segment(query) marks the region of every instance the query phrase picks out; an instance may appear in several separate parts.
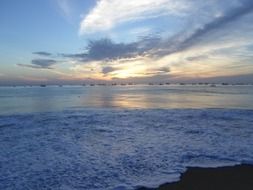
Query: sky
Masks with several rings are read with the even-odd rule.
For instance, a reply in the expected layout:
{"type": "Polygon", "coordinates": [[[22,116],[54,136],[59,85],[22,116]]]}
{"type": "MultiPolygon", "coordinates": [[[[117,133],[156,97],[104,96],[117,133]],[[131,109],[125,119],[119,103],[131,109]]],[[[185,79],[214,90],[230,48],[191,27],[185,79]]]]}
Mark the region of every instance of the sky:
{"type": "Polygon", "coordinates": [[[0,0],[0,85],[29,84],[76,84],[87,82],[102,81],[106,82],[121,81],[141,83],[152,82],[243,82],[253,82],[253,0],[247,0],[165,0],[35,0],[0,0]]]}

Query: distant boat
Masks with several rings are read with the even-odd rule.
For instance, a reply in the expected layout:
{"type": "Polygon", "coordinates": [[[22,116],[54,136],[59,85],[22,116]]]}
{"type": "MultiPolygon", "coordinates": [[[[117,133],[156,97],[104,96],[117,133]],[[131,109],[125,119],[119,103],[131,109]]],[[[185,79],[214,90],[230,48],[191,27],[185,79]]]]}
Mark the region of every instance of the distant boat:
{"type": "Polygon", "coordinates": [[[106,86],[106,84],[104,83],[99,83],[98,86],[106,86]]]}
{"type": "Polygon", "coordinates": [[[216,85],[215,84],[211,84],[210,87],[216,87],[216,85]]]}
{"type": "Polygon", "coordinates": [[[95,84],[90,84],[90,86],[95,86],[95,84]]]}
{"type": "Polygon", "coordinates": [[[46,85],[45,84],[41,84],[40,87],[46,87],[46,85]]]}

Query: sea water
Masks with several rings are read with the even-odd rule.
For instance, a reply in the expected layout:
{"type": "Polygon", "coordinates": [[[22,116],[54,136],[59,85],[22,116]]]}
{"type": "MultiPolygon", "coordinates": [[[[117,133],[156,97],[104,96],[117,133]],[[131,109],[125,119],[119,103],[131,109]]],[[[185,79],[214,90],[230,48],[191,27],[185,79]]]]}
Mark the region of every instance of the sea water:
{"type": "Polygon", "coordinates": [[[225,108],[253,109],[253,86],[250,85],[238,86],[227,85],[229,86],[219,85],[213,87],[206,85],[156,85],[152,86],[144,85],[134,85],[132,86],[66,86],[60,87],[56,86],[38,87],[0,87],[0,114],[29,113],[51,111],[59,111],[68,109],[83,108],[120,108],[124,109],[135,108],[143,109],[166,108],[225,108]]]}
{"type": "Polygon", "coordinates": [[[253,164],[253,95],[252,86],[219,86],[215,87],[203,86],[157,86],[79,87],[18,87],[14,88],[8,87],[0,88],[0,189],[64,189],[116,190],[136,189],[143,186],[150,187],[156,187],[163,183],[179,180],[180,175],[189,167],[193,166],[202,167],[217,167],[244,163],[253,164]]]}

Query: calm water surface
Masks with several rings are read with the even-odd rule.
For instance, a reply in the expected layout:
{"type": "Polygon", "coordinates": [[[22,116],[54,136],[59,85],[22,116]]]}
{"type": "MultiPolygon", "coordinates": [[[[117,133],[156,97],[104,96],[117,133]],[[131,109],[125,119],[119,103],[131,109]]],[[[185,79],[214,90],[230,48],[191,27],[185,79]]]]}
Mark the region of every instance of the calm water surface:
{"type": "Polygon", "coordinates": [[[177,85],[152,86],[142,85],[137,85],[133,86],[66,86],[62,87],[54,86],[48,86],[44,88],[40,87],[0,87],[0,114],[28,113],[50,111],[58,111],[68,109],[91,108],[228,108],[253,109],[253,86],[219,86],[215,87],[205,86],[197,86],[187,85],[183,86],[177,85]]]}

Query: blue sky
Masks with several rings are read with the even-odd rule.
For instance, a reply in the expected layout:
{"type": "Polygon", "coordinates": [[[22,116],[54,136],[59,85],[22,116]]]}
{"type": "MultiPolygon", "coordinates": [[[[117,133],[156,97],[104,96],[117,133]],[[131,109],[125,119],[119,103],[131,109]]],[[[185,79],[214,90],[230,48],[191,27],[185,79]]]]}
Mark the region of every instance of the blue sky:
{"type": "Polygon", "coordinates": [[[121,80],[141,82],[160,81],[216,81],[249,82],[253,80],[253,23],[253,0],[209,0],[205,1],[197,0],[130,0],[126,1],[116,0],[35,0],[1,0],[0,8],[0,84],[71,83],[78,83],[93,80],[114,81],[121,80]]]}

